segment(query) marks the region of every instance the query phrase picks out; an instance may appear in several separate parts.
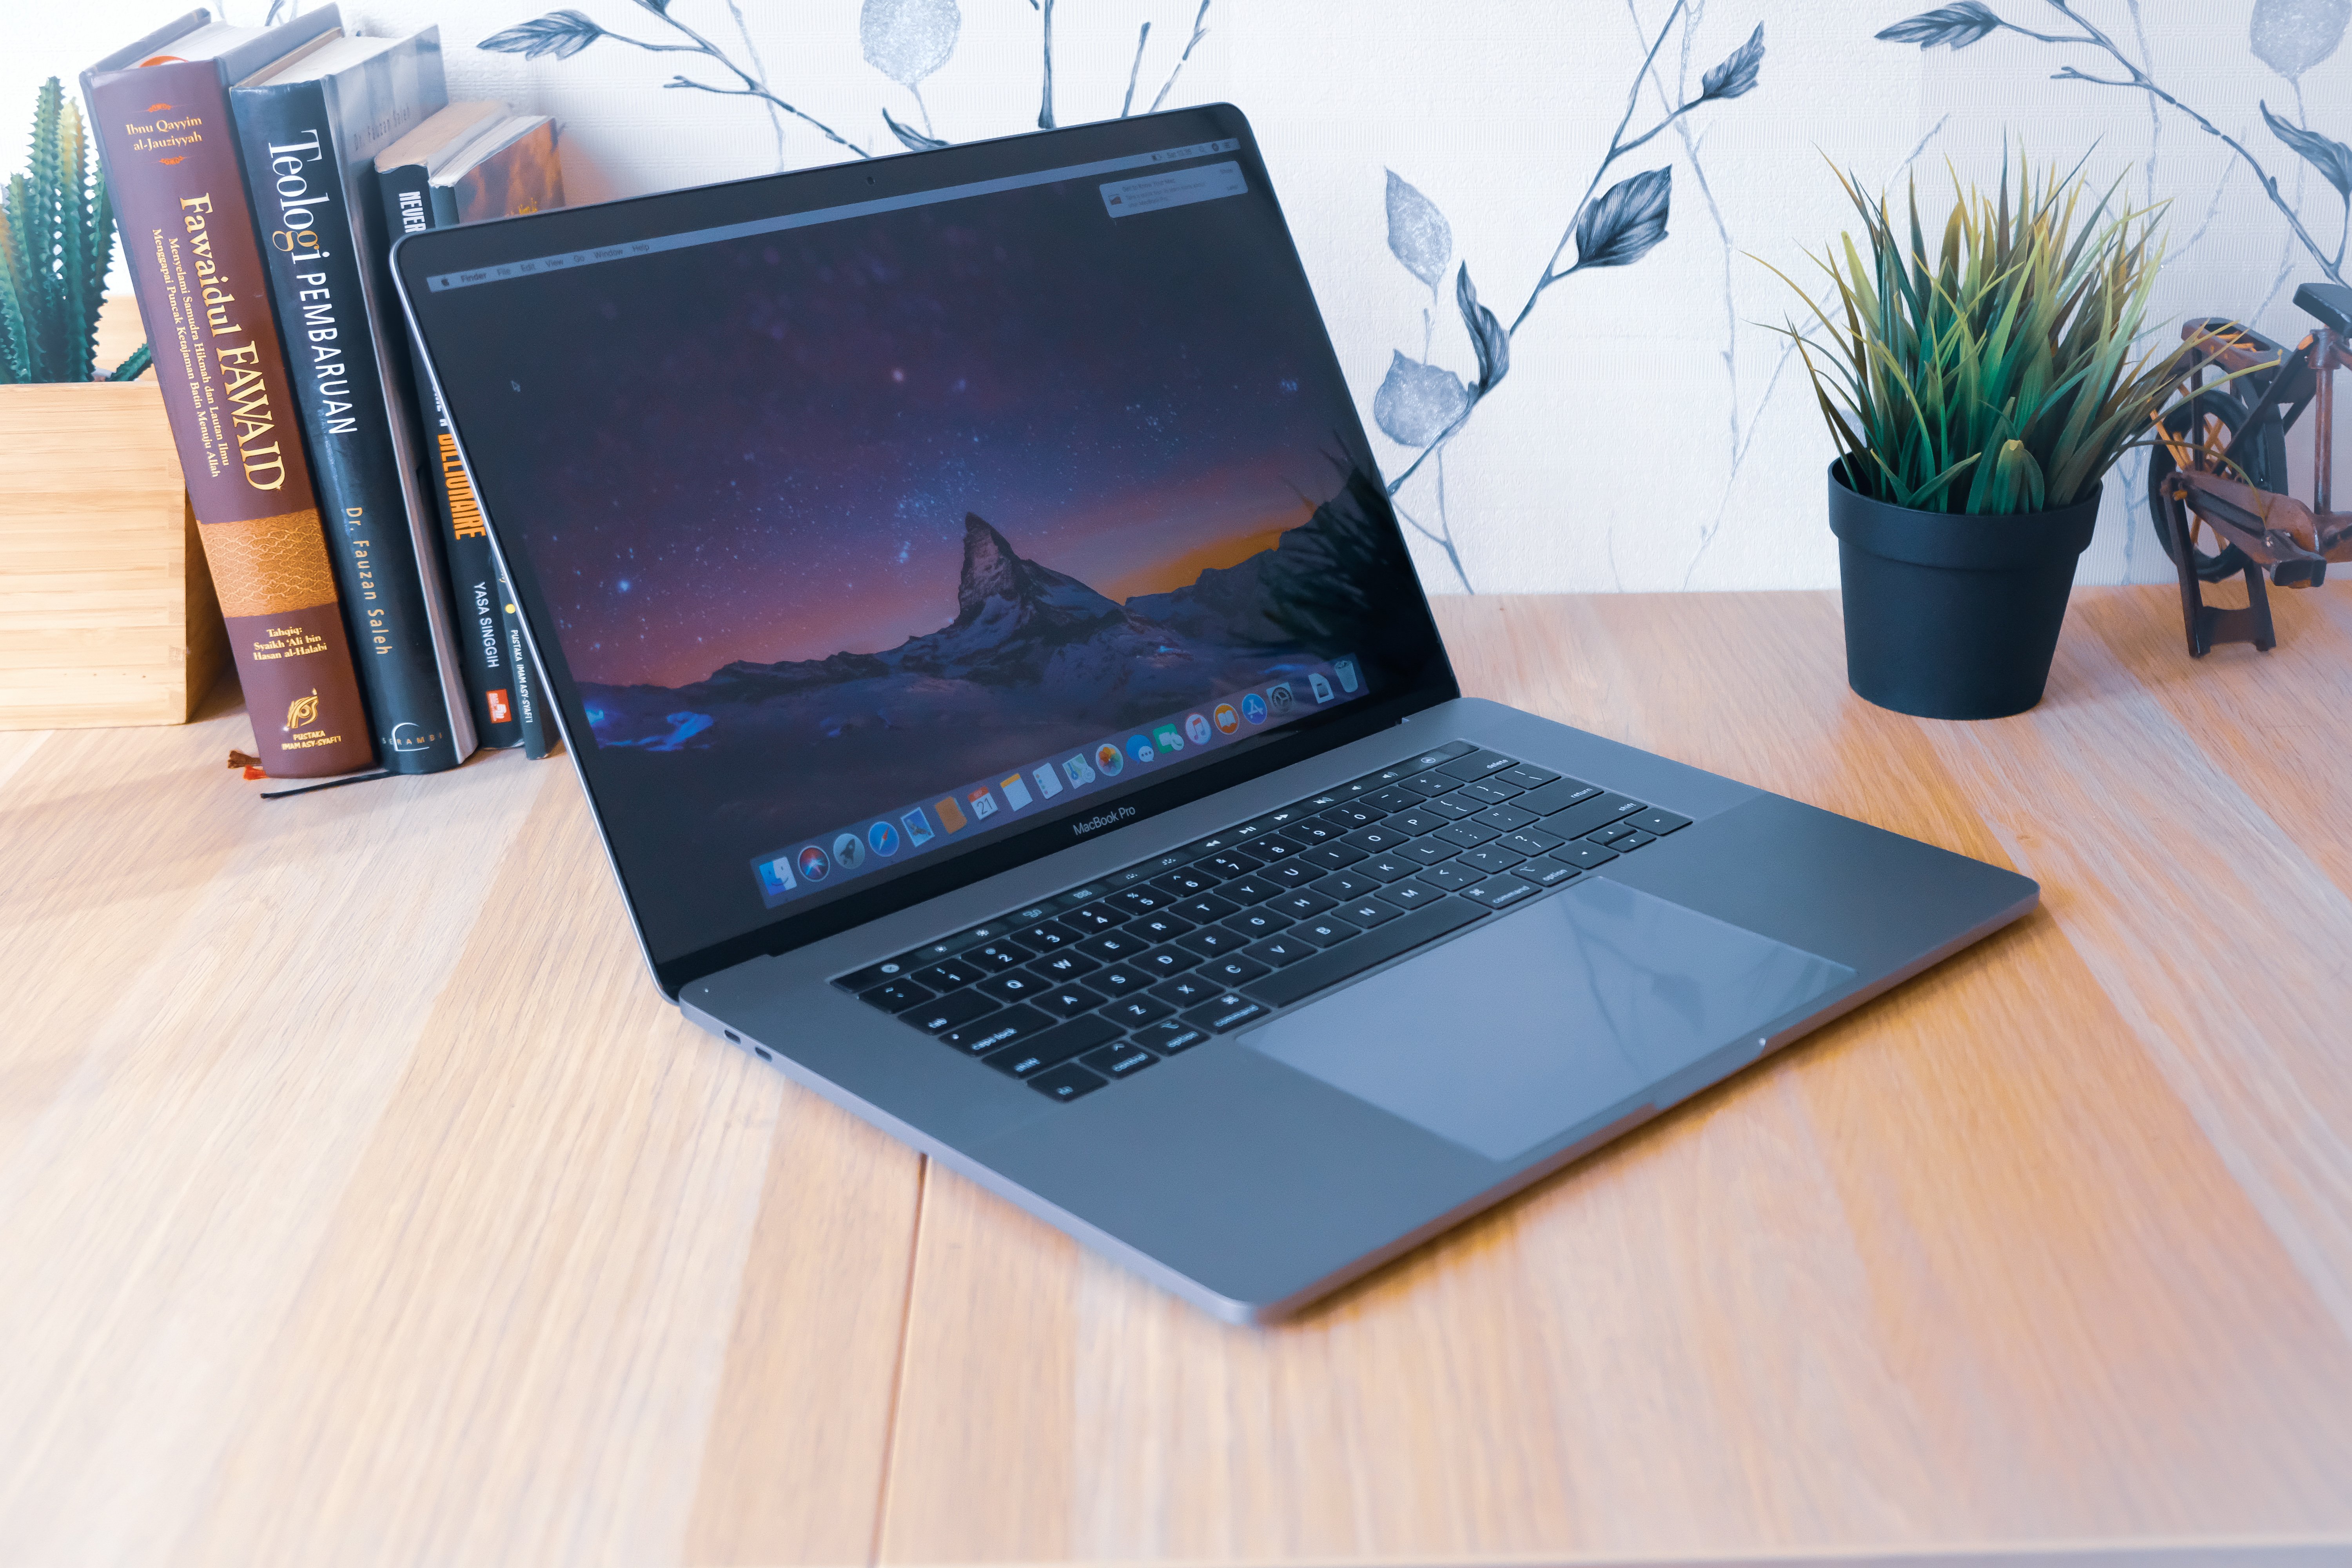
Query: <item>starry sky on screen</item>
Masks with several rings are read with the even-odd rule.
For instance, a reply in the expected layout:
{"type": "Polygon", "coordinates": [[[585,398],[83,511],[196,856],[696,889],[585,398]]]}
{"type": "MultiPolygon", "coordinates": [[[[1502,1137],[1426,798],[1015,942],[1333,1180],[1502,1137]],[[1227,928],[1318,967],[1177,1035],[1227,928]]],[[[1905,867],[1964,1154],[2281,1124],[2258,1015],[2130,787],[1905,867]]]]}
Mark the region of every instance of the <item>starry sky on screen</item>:
{"type": "Polygon", "coordinates": [[[585,268],[566,279],[578,326],[526,379],[548,521],[532,544],[574,674],[588,681],[682,686],[724,665],[883,650],[953,620],[967,511],[992,522],[1019,552],[1121,599],[1175,587],[1264,548],[1328,492],[1346,397],[1312,340],[1252,279],[1290,262],[1235,211],[1250,195],[1112,221],[1089,181],[937,205],[585,268]]]}

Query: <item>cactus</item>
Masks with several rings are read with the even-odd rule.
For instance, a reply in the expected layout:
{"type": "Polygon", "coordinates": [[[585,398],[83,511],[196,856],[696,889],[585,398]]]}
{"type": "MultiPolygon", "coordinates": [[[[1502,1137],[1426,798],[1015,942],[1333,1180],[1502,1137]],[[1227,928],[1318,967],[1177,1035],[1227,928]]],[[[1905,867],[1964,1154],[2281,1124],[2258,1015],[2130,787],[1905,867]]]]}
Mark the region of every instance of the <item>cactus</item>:
{"type": "Polygon", "coordinates": [[[114,219],[102,173],[96,164],[78,106],[65,100],[58,79],[50,78],[37,91],[27,172],[11,177],[0,200],[0,382],[47,383],[131,378],[148,367],[151,353],[144,344],[109,375],[94,372],[96,328],[114,240],[114,219]]]}

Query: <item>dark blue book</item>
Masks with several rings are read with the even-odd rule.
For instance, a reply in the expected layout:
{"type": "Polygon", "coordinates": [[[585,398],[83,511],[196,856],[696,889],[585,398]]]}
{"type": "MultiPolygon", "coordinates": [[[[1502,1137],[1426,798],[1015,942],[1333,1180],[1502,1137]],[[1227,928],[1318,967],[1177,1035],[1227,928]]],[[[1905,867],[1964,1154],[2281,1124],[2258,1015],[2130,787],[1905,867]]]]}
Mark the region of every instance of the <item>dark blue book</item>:
{"type": "Polygon", "coordinates": [[[405,340],[385,263],[388,249],[373,159],[447,101],[437,28],[394,38],[334,35],[263,78],[234,88],[230,97],[264,257],[362,689],[382,765],[401,773],[431,773],[457,766],[476,749],[477,738],[459,663],[432,502],[419,480],[423,451],[405,340]]]}

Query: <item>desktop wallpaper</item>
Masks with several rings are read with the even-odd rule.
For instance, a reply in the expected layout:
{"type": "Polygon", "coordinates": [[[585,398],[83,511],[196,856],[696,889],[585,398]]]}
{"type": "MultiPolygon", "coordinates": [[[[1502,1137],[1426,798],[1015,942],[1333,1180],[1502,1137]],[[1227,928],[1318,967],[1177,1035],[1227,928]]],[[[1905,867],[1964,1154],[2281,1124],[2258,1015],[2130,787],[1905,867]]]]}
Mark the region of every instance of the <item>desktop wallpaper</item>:
{"type": "Polygon", "coordinates": [[[1348,447],[1353,418],[1280,228],[1255,193],[1113,219],[1089,179],[882,214],[595,266],[548,280],[547,295],[575,320],[558,353],[519,368],[509,442],[529,449],[527,507],[494,472],[487,488],[502,531],[521,536],[589,721],[608,823],[673,865],[699,863],[751,889],[746,860],[973,777],[1090,745],[1123,727],[1264,682],[1294,659],[1356,654],[1377,686],[1389,651],[1428,625],[1408,557],[1370,462],[1348,447]]]}

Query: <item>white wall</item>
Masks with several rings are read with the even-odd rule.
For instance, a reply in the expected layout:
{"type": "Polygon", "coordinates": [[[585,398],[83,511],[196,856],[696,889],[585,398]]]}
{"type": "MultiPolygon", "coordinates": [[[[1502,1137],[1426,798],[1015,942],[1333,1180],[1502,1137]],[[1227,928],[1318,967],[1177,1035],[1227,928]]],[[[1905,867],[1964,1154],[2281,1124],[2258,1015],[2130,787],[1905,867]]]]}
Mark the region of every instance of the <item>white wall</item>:
{"type": "MultiPolygon", "coordinates": [[[[1948,157],[1976,180],[1996,176],[2003,142],[2127,179],[2134,198],[2172,200],[2172,259],[2157,303],[2167,337],[2185,315],[2245,315],[2274,336],[2300,336],[2293,288],[2321,274],[2242,158],[2145,91],[2049,79],[2063,66],[2117,78],[2125,68],[2095,50],[1998,32],[1961,50],[1873,41],[1875,31],[1929,8],[1932,0],[1695,0],[1669,24],[1672,0],[1211,0],[1207,30],[1167,101],[1235,101],[1255,121],[1369,427],[1394,353],[1475,373],[1451,285],[1460,263],[1507,322],[1528,296],[1623,112],[1649,39],[1666,37],[1632,117],[1638,134],[1765,21],[1767,51],[1754,91],[1705,106],[1610,170],[1605,184],[1654,166],[1674,169],[1668,237],[1635,265],[1568,278],[1547,292],[1513,343],[1511,373],[1444,455],[1408,483],[1399,500],[1429,534],[1415,549],[1432,589],[1665,589],[1825,585],[1836,577],[1821,499],[1831,448],[1801,371],[1773,332],[1790,300],[1756,257],[1791,271],[1849,223],[1825,158],[1880,184],[1916,162],[1927,197],[1942,199],[1948,157]],[[1386,245],[1387,170],[1422,192],[1448,220],[1452,261],[1435,298],[1386,245]]],[[[481,38],[558,8],[552,0],[347,0],[345,16],[374,31],[440,24],[457,96],[499,97],[560,117],[575,200],[751,174],[848,156],[813,130],[751,100],[664,86],[675,75],[739,86],[712,60],[597,40],[567,60],[481,52],[481,38]]],[[[2338,245],[2346,209],[2331,185],[2264,128],[2257,104],[2352,142],[2352,47],[2305,63],[2343,33],[2349,0],[2074,0],[2148,77],[2244,145],[2326,249],[2338,245]]],[[[670,13],[763,77],[775,93],[872,151],[897,150],[881,111],[920,124],[916,96],[862,57],[859,0],[671,0],[670,13]]],[[[953,53],[919,88],[935,132],[959,142],[1034,129],[1040,106],[1042,13],[1021,0],[877,0],[958,17],[953,53]]],[[[1060,0],[1055,14],[1055,107],[1064,124],[1118,112],[1141,23],[1150,22],[1137,107],[1159,91],[1190,34],[1198,0],[1060,0]]],[[[108,0],[72,7],[10,0],[0,31],[0,113],[24,113],[40,76],[66,76],[184,7],[168,0],[108,0]]],[[[2136,458],[2116,479],[2082,581],[2157,580],[2168,573],[2147,527],[2136,458]]],[[[569,0],[596,22],[650,42],[688,41],[632,0],[569,0]]],[[[2050,36],[2080,31],[2048,0],[1990,0],[2001,17],[2050,36]]],[[[265,0],[224,0],[230,20],[257,21],[265,0]]],[[[1412,451],[1376,434],[1383,463],[1400,472],[1412,451]]],[[[2352,418],[2336,461],[2352,490],[2352,418]]]]}

